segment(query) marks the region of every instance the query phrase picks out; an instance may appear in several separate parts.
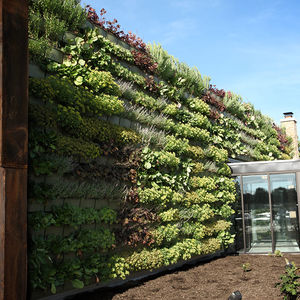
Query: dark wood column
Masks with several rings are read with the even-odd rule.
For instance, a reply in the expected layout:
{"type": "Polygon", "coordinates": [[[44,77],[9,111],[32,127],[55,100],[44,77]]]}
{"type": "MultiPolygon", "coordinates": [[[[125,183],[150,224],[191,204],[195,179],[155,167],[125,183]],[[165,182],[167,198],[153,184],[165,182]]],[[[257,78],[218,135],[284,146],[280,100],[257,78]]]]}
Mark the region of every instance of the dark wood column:
{"type": "Polygon", "coordinates": [[[0,300],[19,300],[26,299],[27,277],[27,165],[28,143],[28,39],[28,0],[0,0],[0,82],[0,175],[0,300]]]}

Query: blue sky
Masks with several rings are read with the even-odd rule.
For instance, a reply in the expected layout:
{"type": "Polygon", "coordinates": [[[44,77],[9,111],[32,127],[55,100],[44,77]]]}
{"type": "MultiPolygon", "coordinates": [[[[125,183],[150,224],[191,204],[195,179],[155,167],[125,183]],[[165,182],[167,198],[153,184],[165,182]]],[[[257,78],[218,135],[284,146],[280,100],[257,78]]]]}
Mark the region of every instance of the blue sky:
{"type": "Polygon", "coordinates": [[[253,103],[255,107],[271,117],[278,123],[282,117],[283,112],[292,111],[298,121],[298,131],[300,135],[300,67],[300,0],[251,0],[246,1],[234,0],[200,0],[172,1],[118,0],[114,1],[82,0],[82,4],[89,4],[99,12],[102,7],[107,10],[107,17],[111,19],[116,18],[123,29],[134,32],[146,42],[154,42],[159,43],[171,54],[191,66],[196,66],[203,75],[211,76],[211,83],[222,89],[229,90],[241,95],[245,101],[253,103]]]}

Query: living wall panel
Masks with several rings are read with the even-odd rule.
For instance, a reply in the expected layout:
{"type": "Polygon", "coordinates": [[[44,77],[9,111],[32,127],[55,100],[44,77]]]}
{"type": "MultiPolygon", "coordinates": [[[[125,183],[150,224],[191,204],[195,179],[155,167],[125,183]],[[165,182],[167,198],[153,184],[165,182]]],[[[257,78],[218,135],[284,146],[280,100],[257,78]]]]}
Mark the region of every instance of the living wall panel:
{"type": "MultiPolygon", "coordinates": [[[[30,255],[29,270],[33,295],[40,291],[45,295],[99,283],[116,278],[123,279],[144,270],[153,270],[201,255],[217,252],[228,247],[234,241],[231,227],[232,207],[235,201],[235,188],[227,165],[228,153],[238,156],[252,154],[247,159],[260,159],[273,147],[275,153],[273,157],[283,155],[277,144],[276,133],[267,121],[265,133],[258,131],[255,121],[249,116],[239,118],[242,108],[234,106],[239,100],[221,90],[209,86],[209,80],[187,66],[175,61],[161,48],[152,52],[141,47],[130,52],[122,40],[103,37],[103,29],[87,28],[81,30],[78,24],[76,37],[63,41],[49,38],[46,42],[59,48],[65,55],[63,60],[49,61],[49,51],[37,52],[37,48],[31,47],[32,58],[44,71],[47,76],[30,79],[29,89],[31,100],[29,113],[30,125],[29,217],[30,237],[30,255]],[[268,140],[268,131],[275,140],[260,149],[256,146],[264,139],[268,140]],[[166,67],[156,58],[155,52],[165,56],[166,67]],[[241,127],[245,133],[244,138],[236,137],[241,127]],[[233,103],[226,112],[225,101],[233,103]],[[253,136],[252,141],[247,135],[253,136]]],[[[34,45],[44,45],[45,39],[41,30],[32,34],[35,39],[34,45]]],[[[56,12],[54,17],[62,20],[63,16],[56,12]]],[[[253,113],[252,107],[247,108],[247,113],[253,113]]]]}

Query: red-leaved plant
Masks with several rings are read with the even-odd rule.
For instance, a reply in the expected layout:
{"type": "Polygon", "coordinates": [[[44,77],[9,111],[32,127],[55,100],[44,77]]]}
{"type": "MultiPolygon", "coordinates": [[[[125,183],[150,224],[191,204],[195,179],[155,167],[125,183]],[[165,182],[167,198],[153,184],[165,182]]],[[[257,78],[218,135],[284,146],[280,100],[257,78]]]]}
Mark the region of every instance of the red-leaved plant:
{"type": "Polygon", "coordinates": [[[146,77],[146,89],[153,93],[157,94],[158,92],[159,94],[159,85],[155,82],[154,77],[150,75],[151,76],[146,77]]]}
{"type": "Polygon", "coordinates": [[[86,5],[87,16],[91,23],[100,26],[104,30],[114,35],[118,38],[127,43],[136,49],[131,51],[133,55],[135,63],[138,66],[142,69],[150,73],[155,73],[157,69],[157,63],[153,59],[150,54],[145,43],[143,42],[141,38],[137,36],[130,31],[126,33],[122,30],[120,25],[118,23],[117,19],[113,19],[113,21],[106,20],[105,15],[107,12],[103,7],[100,11],[100,18],[95,10],[90,5],[86,5]]]}
{"type": "Polygon", "coordinates": [[[219,112],[215,110],[212,110],[211,108],[210,113],[210,118],[214,120],[218,120],[220,117],[221,116],[219,112]]]}
{"type": "Polygon", "coordinates": [[[273,123],[273,127],[276,131],[277,133],[277,137],[280,143],[280,147],[279,145],[280,150],[285,150],[286,146],[287,146],[289,141],[288,140],[286,134],[282,132],[282,129],[278,127],[275,123],[273,123]]]}
{"type": "Polygon", "coordinates": [[[219,111],[223,112],[226,108],[223,102],[219,101],[216,97],[214,91],[208,90],[210,91],[207,91],[205,96],[202,99],[203,101],[212,105],[216,107],[219,111]]]}
{"type": "Polygon", "coordinates": [[[154,59],[149,55],[148,51],[146,52],[141,52],[136,50],[132,50],[131,52],[134,58],[135,64],[146,71],[150,73],[151,73],[155,74],[157,70],[158,64],[152,60],[154,59]]]}
{"type": "Polygon", "coordinates": [[[224,98],[226,93],[223,89],[218,89],[217,90],[216,85],[210,85],[209,90],[216,95],[222,98],[224,98]]]}
{"type": "Polygon", "coordinates": [[[119,38],[133,47],[143,52],[147,52],[147,48],[145,43],[141,39],[131,32],[126,33],[122,30],[120,30],[121,27],[118,23],[117,18],[112,21],[110,21],[106,20],[105,15],[107,12],[103,7],[100,12],[100,18],[99,16],[96,12],[95,8],[94,10],[90,5],[87,5],[86,8],[87,16],[90,22],[103,28],[104,30],[113,34],[119,38]]]}

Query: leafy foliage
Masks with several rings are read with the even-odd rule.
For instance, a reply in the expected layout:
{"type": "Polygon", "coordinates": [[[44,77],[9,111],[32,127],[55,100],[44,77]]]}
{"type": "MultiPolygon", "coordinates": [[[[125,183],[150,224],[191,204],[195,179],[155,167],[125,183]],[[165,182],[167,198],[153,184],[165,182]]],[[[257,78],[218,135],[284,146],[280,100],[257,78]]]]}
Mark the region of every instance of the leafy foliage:
{"type": "Polygon", "coordinates": [[[271,121],[262,115],[238,96],[209,85],[210,78],[202,76],[196,68],[191,68],[170,55],[160,46],[155,45],[148,47],[132,33],[124,34],[116,20],[106,21],[106,10],[101,10],[99,17],[89,5],[86,12],[91,22],[100,26],[91,30],[87,29],[78,30],[84,14],[77,1],[38,0],[32,2],[30,33],[36,38],[29,41],[38,58],[46,54],[49,44],[59,46],[65,54],[63,64],[49,63],[46,68],[50,76],[43,79],[30,79],[29,91],[31,98],[29,118],[29,193],[30,203],[41,208],[29,212],[30,244],[29,265],[31,284],[34,289],[49,290],[54,293],[69,280],[75,289],[114,278],[126,278],[131,272],[154,269],[226,248],[234,241],[234,235],[231,231],[232,206],[235,201],[235,185],[229,177],[231,172],[226,163],[229,157],[245,155],[254,159],[277,159],[289,153],[289,143],[282,132],[272,125],[271,121]],[[78,37],[71,41],[60,41],[65,29],[74,30],[78,37]],[[118,45],[105,37],[108,33],[119,39],[118,45]],[[115,125],[106,120],[113,120],[125,126],[115,125]]]}
{"type": "Polygon", "coordinates": [[[275,285],[280,287],[280,292],[284,295],[284,299],[288,300],[291,299],[296,299],[298,294],[299,294],[299,290],[300,282],[299,283],[300,276],[296,273],[299,271],[297,267],[296,268],[295,263],[291,262],[291,264],[287,259],[287,264],[285,268],[285,274],[284,274],[280,276],[281,282],[275,285]]]}
{"type": "Polygon", "coordinates": [[[63,34],[67,31],[78,31],[85,22],[86,16],[84,9],[82,8],[77,0],[35,0],[29,0],[29,38],[30,36],[29,45],[29,51],[33,60],[40,61],[44,59],[52,46],[57,46],[60,39],[61,41],[63,34]]]}
{"type": "Polygon", "coordinates": [[[100,18],[97,14],[96,11],[89,5],[86,7],[88,19],[93,23],[100,26],[101,27],[107,31],[115,35],[119,38],[135,48],[144,52],[147,53],[146,45],[141,39],[131,32],[126,33],[122,30],[120,30],[120,25],[119,25],[117,20],[115,19],[112,21],[107,21],[105,17],[106,11],[106,10],[102,8],[100,12],[100,18]]]}

